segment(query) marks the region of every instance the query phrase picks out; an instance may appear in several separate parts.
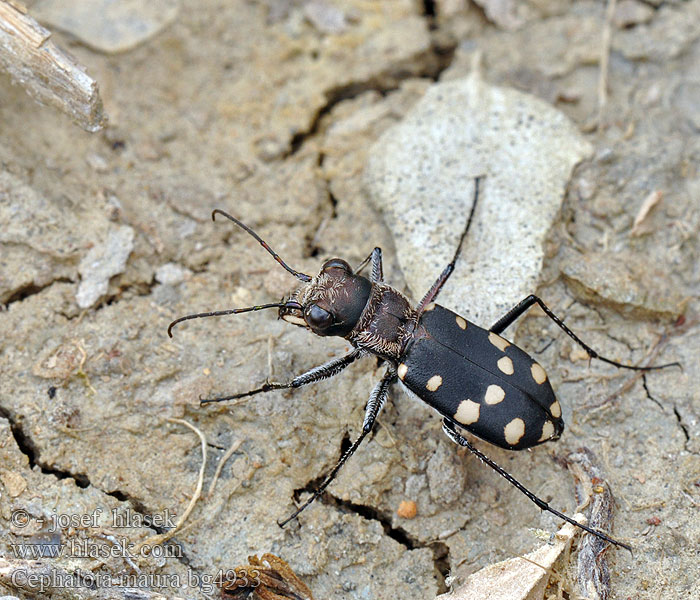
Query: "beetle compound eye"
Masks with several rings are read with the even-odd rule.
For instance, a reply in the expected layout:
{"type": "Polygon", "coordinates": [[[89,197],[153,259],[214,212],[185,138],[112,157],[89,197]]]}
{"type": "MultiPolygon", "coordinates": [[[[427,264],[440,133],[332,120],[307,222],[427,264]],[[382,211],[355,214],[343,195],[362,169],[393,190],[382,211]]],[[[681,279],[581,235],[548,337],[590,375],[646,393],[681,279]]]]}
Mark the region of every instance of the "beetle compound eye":
{"type": "Polygon", "coordinates": [[[334,320],[332,314],[319,306],[313,303],[306,312],[306,322],[314,329],[324,329],[332,325],[334,320]]]}
{"type": "Polygon", "coordinates": [[[338,258],[334,258],[325,262],[322,268],[323,271],[336,268],[344,271],[348,273],[352,273],[352,270],[349,264],[344,260],[338,258]]]}

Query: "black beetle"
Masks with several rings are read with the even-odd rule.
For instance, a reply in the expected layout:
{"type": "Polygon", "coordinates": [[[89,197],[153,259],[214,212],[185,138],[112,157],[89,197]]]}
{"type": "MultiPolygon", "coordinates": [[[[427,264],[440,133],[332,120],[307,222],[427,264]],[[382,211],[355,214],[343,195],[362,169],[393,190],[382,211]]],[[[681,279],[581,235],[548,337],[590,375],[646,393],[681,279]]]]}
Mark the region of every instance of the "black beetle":
{"type": "Polygon", "coordinates": [[[520,450],[559,438],[564,428],[560,407],[543,368],[524,351],[499,335],[535,303],[564,331],[591,356],[618,367],[643,371],[668,367],[677,363],[645,367],[625,365],[599,355],[582,341],[535,295],[529,295],[487,330],[433,302],[453,271],[476,210],[481,178],[476,178],[474,200],[468,220],[453,258],[417,306],[413,308],[406,297],[383,281],[381,248],[377,248],[354,270],[341,258],[333,258],[323,264],[318,275],[312,277],[291,268],[251,229],[239,220],[220,210],[213,211],[212,218],[219,214],[229,219],[254,237],[275,259],[279,264],[304,284],[281,302],[242,308],[188,315],[172,322],[167,331],[171,335],[174,324],[194,318],[233,314],[277,307],[281,319],[308,329],[320,336],[340,336],[354,346],[351,352],[312,369],[286,383],[267,382],[260,387],[243,393],[202,400],[202,404],[238,399],[273,390],[296,388],[334,376],[363,355],[375,355],[387,364],[386,372],[373,390],[367,402],[362,432],[308,500],[279,525],[284,526],[321,495],[343,465],[372,430],[392,384],[397,380],[441,414],[445,433],[456,443],[467,448],[516,487],[541,508],[604,540],[629,549],[626,545],[553,509],[476,448],[458,432],[458,427],[502,448],[520,450]],[[368,264],[372,267],[369,279],[359,274],[368,264]]]}

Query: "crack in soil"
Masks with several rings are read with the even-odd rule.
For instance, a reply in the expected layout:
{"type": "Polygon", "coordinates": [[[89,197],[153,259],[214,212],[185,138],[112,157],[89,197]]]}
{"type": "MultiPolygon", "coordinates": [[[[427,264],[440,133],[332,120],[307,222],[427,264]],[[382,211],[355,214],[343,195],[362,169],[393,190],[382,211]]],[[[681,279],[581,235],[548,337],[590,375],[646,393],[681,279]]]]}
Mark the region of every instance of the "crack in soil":
{"type": "Polygon", "coordinates": [[[628,349],[631,353],[634,352],[635,349],[636,348],[626,341],[611,334],[610,332],[606,331],[606,335],[611,339],[616,342],[628,348],[628,349]]]}
{"type": "Polygon", "coordinates": [[[18,419],[17,419],[6,409],[0,406],[0,416],[4,418],[9,422],[11,431],[16,444],[21,453],[28,457],[30,468],[38,467],[42,473],[52,475],[59,479],[71,478],[77,486],[84,489],[91,485],[90,481],[87,475],[83,473],[73,473],[50,466],[39,459],[39,450],[37,446],[25,432],[18,419]]]}
{"type": "MultiPolygon", "coordinates": [[[[449,548],[445,543],[438,541],[425,542],[413,536],[405,529],[393,525],[391,515],[384,512],[375,507],[341,499],[326,491],[317,499],[325,505],[332,506],[340,510],[356,514],[369,521],[377,521],[381,526],[386,535],[409,550],[426,548],[432,550],[434,569],[439,594],[445,593],[450,590],[445,580],[449,575],[451,567],[449,548]]],[[[313,494],[324,481],[326,477],[325,472],[309,481],[304,487],[294,490],[293,497],[298,504],[302,492],[313,494]]],[[[343,456],[351,445],[351,439],[347,431],[341,441],[338,457],[343,456]]]]}
{"type": "Polygon", "coordinates": [[[645,391],[648,399],[652,401],[663,411],[663,407],[662,403],[652,396],[648,387],[647,383],[646,374],[642,374],[642,384],[645,391]]]}
{"type": "Polygon", "coordinates": [[[426,548],[432,551],[435,575],[438,588],[438,594],[446,593],[449,589],[446,582],[450,569],[449,547],[445,543],[438,541],[424,542],[412,536],[404,528],[393,526],[391,516],[372,506],[355,503],[348,500],[343,500],[326,492],[322,498],[323,503],[354,513],[369,521],[377,521],[382,527],[386,535],[409,550],[426,548]]]}
{"type": "MultiPolygon", "coordinates": [[[[673,406],[673,411],[679,427],[683,433],[686,441],[685,445],[686,451],[688,448],[688,444],[690,440],[690,434],[687,425],[684,424],[682,417],[675,403],[673,406]]],[[[663,412],[664,407],[661,402],[651,395],[647,383],[646,375],[642,374],[642,384],[648,398],[656,404],[663,412]]]]}
{"type": "Polygon", "coordinates": [[[31,296],[38,294],[55,283],[75,283],[73,280],[67,277],[59,277],[52,280],[43,285],[36,285],[33,282],[20,287],[12,292],[2,304],[6,311],[10,305],[16,302],[19,302],[31,296]]]}
{"type": "Polygon", "coordinates": [[[423,0],[422,5],[423,3],[423,16],[433,19],[437,16],[437,8],[435,0],[423,0]]]}
{"type": "Polygon", "coordinates": [[[317,110],[308,128],[295,134],[292,139],[288,149],[282,158],[286,159],[295,154],[301,149],[306,141],[317,134],[323,117],[331,112],[336,105],[345,100],[353,99],[368,91],[375,91],[384,96],[399,88],[402,81],[412,78],[427,78],[437,81],[441,73],[451,65],[457,44],[441,45],[433,38],[429,51],[424,54],[391,66],[383,72],[366,80],[354,82],[332,88],[325,92],[326,103],[317,110]]]}
{"type": "MultiPolygon", "coordinates": [[[[312,235],[306,239],[306,248],[304,252],[304,257],[318,257],[321,247],[320,241],[323,231],[331,220],[337,219],[337,212],[338,200],[331,191],[330,186],[330,181],[325,181],[325,188],[327,200],[330,207],[330,215],[322,218],[316,227],[312,235]]],[[[319,167],[322,166],[325,155],[322,153],[319,154],[319,167]]]]}
{"type": "Polygon", "coordinates": [[[689,441],[690,441],[690,437],[689,432],[687,426],[683,422],[682,417],[678,410],[676,405],[674,405],[673,410],[679,426],[684,434],[686,441],[686,448],[689,441]]]}
{"type": "Polygon", "coordinates": [[[104,296],[96,305],[88,309],[93,311],[94,313],[108,306],[114,305],[123,300],[127,300],[133,297],[143,297],[150,296],[158,283],[153,275],[150,282],[143,281],[135,282],[119,287],[116,293],[104,296]]]}
{"type": "MultiPolygon", "coordinates": [[[[120,490],[107,491],[93,485],[86,473],[73,473],[67,470],[59,469],[39,460],[39,450],[37,446],[26,433],[17,419],[4,407],[0,406],[0,416],[8,421],[15,442],[21,453],[28,457],[30,468],[38,467],[43,474],[53,476],[59,479],[72,479],[79,488],[84,489],[93,486],[105,494],[123,502],[128,502],[133,510],[141,515],[144,524],[158,534],[167,533],[167,529],[153,523],[152,515],[156,513],[147,508],[143,502],[129,494],[120,490]]],[[[195,570],[180,543],[173,539],[166,543],[178,546],[179,552],[174,553],[173,557],[189,568],[195,570]]]]}

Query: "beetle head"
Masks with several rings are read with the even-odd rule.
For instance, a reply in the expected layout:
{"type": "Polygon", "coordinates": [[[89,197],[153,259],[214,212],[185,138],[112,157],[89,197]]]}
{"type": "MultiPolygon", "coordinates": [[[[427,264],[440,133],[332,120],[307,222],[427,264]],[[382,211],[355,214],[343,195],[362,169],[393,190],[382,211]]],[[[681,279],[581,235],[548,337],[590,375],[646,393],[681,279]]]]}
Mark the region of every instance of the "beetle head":
{"type": "Polygon", "coordinates": [[[299,288],[283,301],[279,311],[279,316],[286,321],[299,326],[307,327],[317,335],[347,337],[356,325],[369,299],[372,285],[366,278],[353,273],[352,269],[346,261],[334,257],[324,263],[319,273],[308,283],[299,288]]]}
{"type": "Polygon", "coordinates": [[[338,258],[330,259],[324,263],[319,274],[314,277],[293,269],[283,261],[257,233],[239,220],[223,211],[217,209],[212,212],[212,218],[221,215],[233,222],[249,234],[288,272],[305,284],[279,303],[269,303],[246,307],[186,315],[171,322],[168,328],[168,334],[171,338],[174,326],[186,320],[243,313],[272,308],[279,308],[279,317],[298,326],[307,327],[317,335],[345,337],[349,335],[359,320],[369,299],[372,285],[368,279],[354,273],[347,262],[338,258]]]}

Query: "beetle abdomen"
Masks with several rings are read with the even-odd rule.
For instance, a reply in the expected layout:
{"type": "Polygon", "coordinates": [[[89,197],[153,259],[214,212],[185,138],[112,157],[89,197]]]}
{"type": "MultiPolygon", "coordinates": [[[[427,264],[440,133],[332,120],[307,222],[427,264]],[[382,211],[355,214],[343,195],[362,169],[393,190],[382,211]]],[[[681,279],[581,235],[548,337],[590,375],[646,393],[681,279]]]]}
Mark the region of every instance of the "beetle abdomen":
{"type": "Polygon", "coordinates": [[[560,436],[564,426],[561,416],[561,409],[543,369],[526,353],[505,339],[474,324],[439,305],[430,305],[422,315],[415,340],[401,359],[398,369],[399,377],[408,388],[446,417],[484,440],[507,449],[520,450],[560,436]]]}

